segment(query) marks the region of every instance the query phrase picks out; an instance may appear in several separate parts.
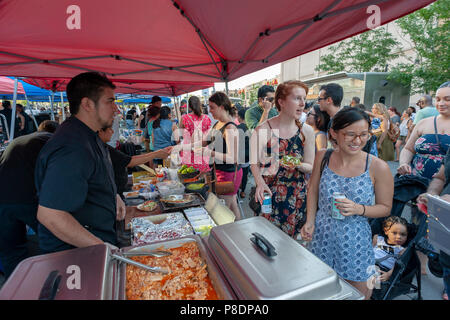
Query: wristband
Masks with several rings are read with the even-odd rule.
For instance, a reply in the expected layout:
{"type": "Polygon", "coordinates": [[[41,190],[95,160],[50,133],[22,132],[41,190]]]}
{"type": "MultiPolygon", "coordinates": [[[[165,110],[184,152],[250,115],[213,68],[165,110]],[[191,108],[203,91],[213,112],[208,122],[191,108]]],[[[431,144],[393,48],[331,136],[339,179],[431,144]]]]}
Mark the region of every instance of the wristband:
{"type": "Polygon", "coordinates": [[[364,216],[365,215],[365,211],[366,209],[365,205],[361,205],[363,206],[363,213],[359,216],[364,216]]]}

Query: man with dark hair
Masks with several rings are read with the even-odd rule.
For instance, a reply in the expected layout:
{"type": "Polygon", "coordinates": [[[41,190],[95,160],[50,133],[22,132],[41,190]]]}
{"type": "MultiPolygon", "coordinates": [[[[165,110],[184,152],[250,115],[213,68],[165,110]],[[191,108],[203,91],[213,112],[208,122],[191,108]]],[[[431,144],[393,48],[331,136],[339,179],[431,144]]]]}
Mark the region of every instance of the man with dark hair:
{"type": "Polygon", "coordinates": [[[246,112],[245,116],[245,120],[247,127],[251,130],[255,129],[258,125],[271,118],[279,114],[275,107],[274,109],[275,95],[275,90],[272,86],[264,85],[259,88],[257,93],[258,101],[253,104],[246,112]]]}
{"type": "Polygon", "coordinates": [[[105,144],[109,152],[114,172],[115,181],[117,188],[118,194],[121,195],[125,190],[126,185],[128,180],[127,168],[131,168],[142,164],[146,164],[156,158],[163,159],[167,158],[170,154],[172,147],[168,147],[154,152],[146,153],[139,155],[130,156],[111,146],[107,144],[110,140],[114,132],[113,127],[107,127],[101,129],[98,133],[99,137],[105,144]]]}
{"type": "Polygon", "coordinates": [[[126,115],[125,119],[126,118],[127,129],[134,129],[136,116],[137,110],[136,112],[136,107],[133,106],[132,108],[127,111],[126,115]]]}
{"type": "Polygon", "coordinates": [[[5,118],[1,117],[0,118],[1,126],[6,138],[8,139],[8,138],[6,134],[7,131],[9,136],[11,133],[11,118],[12,112],[11,105],[10,101],[6,100],[2,102],[2,106],[3,108],[0,112],[5,118]],[[6,122],[5,124],[5,119],[6,117],[6,122]]]}
{"type": "Polygon", "coordinates": [[[353,107],[358,106],[356,105],[360,104],[360,98],[355,96],[354,98],[353,96],[350,106],[353,107]]]}
{"type": "Polygon", "coordinates": [[[49,120],[45,120],[38,126],[38,130],[39,132],[44,131],[52,133],[54,133],[59,125],[59,123],[55,121],[49,120]]]}
{"type": "Polygon", "coordinates": [[[107,149],[96,133],[102,128],[111,126],[118,110],[115,103],[114,84],[103,75],[96,72],[88,72],[77,75],[67,85],[67,96],[72,116],[62,123],[52,138],[42,149],[37,160],[35,178],[39,201],[37,216],[39,222],[38,231],[40,248],[45,253],[54,252],[79,247],[85,247],[104,243],[117,244],[115,223],[124,218],[125,210],[123,202],[117,194],[112,165],[107,149]]]}
{"type": "Polygon", "coordinates": [[[156,96],[153,96],[151,101],[151,105],[154,106],[161,108],[162,104],[162,100],[161,97],[154,95],[156,96]]]}
{"type": "Polygon", "coordinates": [[[24,109],[23,105],[19,104],[16,105],[16,110],[19,121],[20,119],[19,129],[17,135],[18,136],[22,136],[36,131],[36,128],[34,123],[32,119],[24,110],[24,109]]]}
{"type": "Polygon", "coordinates": [[[332,124],[332,119],[335,115],[341,108],[341,104],[343,97],[343,88],[339,85],[335,83],[332,83],[321,86],[320,89],[318,99],[318,103],[320,107],[320,110],[326,112],[330,116],[329,129],[332,124]]]}
{"type": "Polygon", "coordinates": [[[18,264],[24,259],[37,252],[32,253],[28,251],[27,242],[27,234],[26,225],[36,232],[38,222],[36,216],[38,202],[34,180],[34,175],[36,160],[40,151],[45,144],[53,135],[48,132],[36,132],[31,134],[18,137],[10,143],[0,158],[0,260],[2,264],[6,278],[8,278],[18,264]]]}

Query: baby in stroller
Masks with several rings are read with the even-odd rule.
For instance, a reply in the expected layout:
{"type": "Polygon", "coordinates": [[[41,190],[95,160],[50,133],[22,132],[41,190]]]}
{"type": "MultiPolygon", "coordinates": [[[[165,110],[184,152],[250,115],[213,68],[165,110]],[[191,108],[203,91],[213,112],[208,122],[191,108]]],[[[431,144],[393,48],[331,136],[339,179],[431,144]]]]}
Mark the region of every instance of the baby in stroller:
{"type": "Polygon", "coordinates": [[[380,269],[381,274],[379,278],[380,282],[385,282],[389,280],[393,272],[396,260],[402,255],[405,250],[403,246],[406,242],[408,238],[408,222],[403,218],[395,216],[389,216],[383,223],[382,230],[384,235],[375,234],[373,237],[373,248],[376,264],[380,269]]]}

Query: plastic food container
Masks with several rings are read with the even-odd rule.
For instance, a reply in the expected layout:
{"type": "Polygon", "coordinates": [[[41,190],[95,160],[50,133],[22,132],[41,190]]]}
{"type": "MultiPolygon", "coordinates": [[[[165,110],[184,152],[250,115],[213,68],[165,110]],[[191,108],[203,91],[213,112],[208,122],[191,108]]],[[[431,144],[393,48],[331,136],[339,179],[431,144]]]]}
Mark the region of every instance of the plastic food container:
{"type": "Polygon", "coordinates": [[[185,189],[184,185],[177,181],[171,180],[168,181],[160,182],[156,184],[157,187],[160,194],[162,198],[164,198],[170,195],[179,195],[184,194],[185,190],[185,189]]]}

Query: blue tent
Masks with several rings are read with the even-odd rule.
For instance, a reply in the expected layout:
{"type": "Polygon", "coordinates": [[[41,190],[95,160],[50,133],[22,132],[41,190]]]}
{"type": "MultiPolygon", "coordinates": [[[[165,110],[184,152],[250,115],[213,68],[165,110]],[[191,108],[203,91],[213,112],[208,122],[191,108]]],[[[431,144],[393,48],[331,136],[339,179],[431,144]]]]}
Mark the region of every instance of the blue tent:
{"type": "MultiPolygon", "coordinates": [[[[29,101],[35,101],[50,102],[49,98],[52,94],[52,91],[40,88],[23,81],[24,80],[18,80],[22,85],[26,94],[26,96],[23,94],[17,94],[17,100],[26,100],[27,97],[29,101]]],[[[0,99],[5,100],[13,100],[13,94],[0,94],[0,99]]],[[[59,103],[61,100],[59,92],[56,91],[54,101],[59,103]]],[[[63,99],[67,102],[65,91],[63,94],[63,99]]],[[[11,79],[15,78],[10,77],[11,79]]]]}
{"type": "MultiPolygon", "coordinates": [[[[150,103],[153,96],[151,95],[145,95],[125,94],[118,94],[115,98],[123,100],[123,103],[143,103],[148,104],[150,103]]],[[[171,103],[171,99],[169,97],[161,96],[160,97],[163,103],[171,103]]]]}

